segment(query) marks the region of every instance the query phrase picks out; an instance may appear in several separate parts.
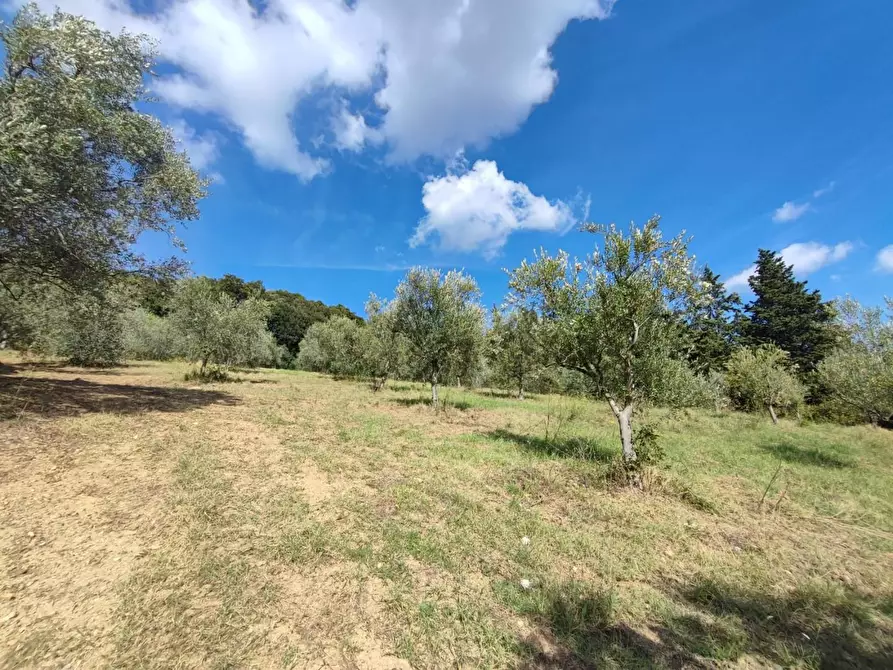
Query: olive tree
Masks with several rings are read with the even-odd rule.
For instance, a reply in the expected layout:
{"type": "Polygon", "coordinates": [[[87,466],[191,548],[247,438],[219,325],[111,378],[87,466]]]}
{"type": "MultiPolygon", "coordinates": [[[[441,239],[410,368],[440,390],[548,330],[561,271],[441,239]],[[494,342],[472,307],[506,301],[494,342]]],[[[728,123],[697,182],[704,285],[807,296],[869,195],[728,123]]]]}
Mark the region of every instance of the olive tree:
{"type": "Polygon", "coordinates": [[[789,354],[775,345],[762,345],[755,348],[742,348],[735,351],[727,364],[727,381],[730,393],[740,406],[753,410],[764,409],[768,411],[774,424],[778,423],[777,409],[785,410],[802,406],[805,391],[803,386],[792,371],[789,354]]]}
{"type": "Polygon", "coordinates": [[[363,326],[355,320],[344,316],[337,316],[325,321],[312,324],[307,330],[301,343],[296,363],[298,368],[318,372],[322,372],[343,377],[351,377],[360,374],[360,331],[363,326]]]}
{"type": "Polygon", "coordinates": [[[176,223],[198,218],[197,202],[204,194],[205,183],[190,165],[186,154],[178,149],[170,129],[138,107],[148,99],[146,82],[156,53],[146,37],[124,33],[110,34],[84,18],[59,12],[45,16],[32,3],[20,11],[11,24],[0,26],[5,61],[0,79],[0,237],[0,284],[6,291],[50,284],[76,292],[102,292],[109,280],[131,272],[147,275],[183,270],[182,260],[152,263],[132,248],[143,231],[164,231],[176,242],[176,223]]]}
{"type": "Polygon", "coordinates": [[[184,350],[182,337],[169,318],[161,317],[143,308],[135,308],[124,312],[123,317],[124,347],[126,356],[131,359],[140,360],[170,360],[182,355],[184,350]]]}
{"type": "Polygon", "coordinates": [[[265,302],[256,298],[250,298],[238,303],[230,296],[221,292],[211,279],[200,277],[180,281],[173,300],[173,308],[169,318],[181,334],[186,357],[191,361],[200,363],[199,374],[204,376],[207,364],[228,366],[251,362],[259,348],[267,346],[269,340],[266,325],[268,307],[265,302]]]}
{"type": "Polygon", "coordinates": [[[491,327],[487,335],[487,359],[490,364],[494,378],[497,382],[515,389],[519,399],[524,399],[524,390],[542,369],[542,352],[537,339],[538,319],[536,313],[530,310],[520,309],[511,310],[504,314],[494,308],[491,327]]]}
{"type": "Polygon", "coordinates": [[[533,263],[525,261],[509,277],[510,303],[537,312],[541,321],[541,338],[544,350],[556,364],[584,375],[590,394],[605,399],[618,423],[623,460],[629,466],[638,459],[634,443],[633,416],[637,405],[652,395],[667,360],[676,353],[682,342],[672,327],[697,293],[692,260],[687,251],[687,240],[681,235],[669,240],[664,240],[659,227],[659,217],[655,216],[640,227],[630,223],[628,235],[613,225],[584,224],[581,230],[603,236],[603,243],[581,261],[572,259],[563,251],[552,257],[541,251],[533,263]]]}
{"type": "Polygon", "coordinates": [[[484,336],[484,313],[479,303],[480,291],[474,279],[459,271],[451,271],[444,274],[435,269],[413,268],[397,286],[394,299],[390,307],[393,313],[395,331],[405,337],[408,347],[410,363],[416,377],[430,383],[432,390],[432,406],[438,406],[438,386],[443,380],[456,376],[460,377],[473,370],[481,353],[484,336]]]}
{"type": "Polygon", "coordinates": [[[818,366],[818,377],[823,386],[828,389],[835,400],[853,409],[874,425],[893,417],[893,320],[893,301],[887,299],[888,316],[885,320],[882,308],[865,308],[851,297],[835,303],[838,322],[846,336],[836,349],[818,366]]]}
{"type": "Polygon", "coordinates": [[[391,306],[373,294],[366,303],[367,325],[360,330],[359,346],[360,364],[363,374],[371,379],[372,389],[377,392],[387,383],[388,379],[407,375],[409,362],[408,343],[406,339],[396,328],[395,313],[391,306]]]}

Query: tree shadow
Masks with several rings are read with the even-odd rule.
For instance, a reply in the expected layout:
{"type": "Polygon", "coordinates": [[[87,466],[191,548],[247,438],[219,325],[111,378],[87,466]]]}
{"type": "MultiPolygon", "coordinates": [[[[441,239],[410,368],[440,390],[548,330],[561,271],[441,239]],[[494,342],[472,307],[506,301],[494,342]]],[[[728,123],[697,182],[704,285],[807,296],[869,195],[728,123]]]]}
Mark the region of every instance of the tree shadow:
{"type": "Polygon", "coordinates": [[[485,433],[486,437],[492,439],[513,442],[524,450],[548,456],[555,456],[593,461],[608,462],[613,460],[617,452],[616,448],[609,447],[594,439],[575,436],[549,439],[543,437],[521,434],[508,431],[504,429],[498,429],[485,433]]]}
{"type": "Polygon", "coordinates": [[[818,467],[833,468],[839,469],[853,467],[853,462],[838,457],[820,450],[814,447],[799,447],[789,442],[779,442],[760,445],[760,449],[790,463],[794,463],[818,467]]]}
{"type": "Polygon", "coordinates": [[[613,592],[599,591],[582,582],[572,580],[556,584],[537,586],[528,591],[509,591],[506,603],[517,612],[527,616],[534,627],[534,632],[524,637],[520,642],[523,659],[519,667],[528,670],[545,668],[550,669],[594,670],[606,667],[639,668],[684,668],[705,669],[716,667],[683,648],[663,642],[658,631],[648,629],[636,630],[624,623],[613,623],[613,592]]]}
{"type": "Polygon", "coordinates": [[[181,412],[213,404],[234,405],[240,401],[235,397],[219,391],[92,382],[81,379],[65,379],[22,377],[13,377],[0,375],[0,421],[29,415],[49,418],[63,416],[74,416],[90,413],[106,413],[135,414],[155,411],[168,412],[181,412]]]}
{"type": "Polygon", "coordinates": [[[670,592],[707,617],[689,617],[675,620],[672,629],[677,644],[715,658],[718,651],[724,656],[738,658],[745,653],[756,654],[774,663],[785,666],[805,664],[824,669],[893,668],[893,621],[883,619],[884,605],[890,597],[867,596],[847,587],[799,588],[781,595],[769,594],[711,580],[701,580],[670,592]]]}
{"type": "Polygon", "coordinates": [[[112,367],[81,367],[65,362],[36,361],[6,365],[0,364],[0,374],[5,375],[32,372],[48,372],[67,375],[84,375],[119,376],[123,374],[122,370],[131,367],[125,363],[119,363],[112,367]]]}
{"type": "MultiPolygon", "coordinates": [[[[417,397],[415,398],[393,398],[390,402],[406,407],[411,407],[421,405],[431,406],[431,399],[427,397],[417,397]]],[[[469,409],[473,406],[470,402],[462,400],[453,401],[446,399],[440,399],[441,405],[452,409],[456,409],[462,411],[469,409]]]]}
{"type": "Polygon", "coordinates": [[[811,667],[828,670],[893,668],[893,622],[882,617],[888,598],[866,596],[848,588],[800,589],[778,596],[704,579],[685,585],[670,585],[664,590],[685,610],[684,614],[668,615],[663,621],[635,628],[623,623],[612,623],[612,612],[604,593],[594,599],[577,588],[546,587],[537,596],[515,595],[505,603],[520,614],[527,615],[535,631],[519,640],[524,659],[520,668],[561,668],[584,669],[608,667],[641,668],[714,668],[731,666],[747,657],[777,667],[811,667]]]}

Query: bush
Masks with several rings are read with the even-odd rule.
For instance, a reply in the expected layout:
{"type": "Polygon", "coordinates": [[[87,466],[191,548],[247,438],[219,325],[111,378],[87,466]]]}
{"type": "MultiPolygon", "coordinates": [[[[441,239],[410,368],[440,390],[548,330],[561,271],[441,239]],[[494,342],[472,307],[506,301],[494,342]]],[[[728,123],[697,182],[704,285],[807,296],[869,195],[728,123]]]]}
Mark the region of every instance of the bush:
{"type": "Polygon", "coordinates": [[[158,316],[142,308],[138,308],[124,312],[123,319],[124,344],[125,354],[128,359],[141,360],[170,360],[184,355],[184,345],[181,335],[169,320],[158,316]]]}
{"type": "Polygon", "coordinates": [[[664,364],[662,374],[656,379],[656,385],[651,394],[652,402],[661,406],[677,408],[695,407],[719,410],[729,406],[728,390],[725,378],[722,374],[713,371],[702,374],[696,373],[687,361],[676,359],[669,359],[664,364]]]}
{"type": "Polygon", "coordinates": [[[830,398],[823,403],[823,408],[829,417],[843,423],[866,421],[876,425],[893,416],[893,322],[885,318],[881,309],[863,307],[852,298],[837,303],[839,325],[847,335],[847,339],[839,344],[838,348],[819,365],[816,377],[830,398]]]}
{"type": "Polygon", "coordinates": [[[121,306],[112,300],[90,298],[79,301],[67,309],[61,333],[61,347],[59,353],[69,359],[73,364],[91,367],[109,367],[120,363],[124,355],[124,333],[121,306]]]}
{"type": "Polygon", "coordinates": [[[777,422],[776,409],[787,410],[798,409],[803,405],[805,391],[804,387],[791,371],[789,355],[784,351],[773,345],[763,345],[756,348],[741,348],[732,355],[727,366],[727,379],[731,396],[734,402],[741,408],[749,410],[768,410],[774,422],[777,422]]]}

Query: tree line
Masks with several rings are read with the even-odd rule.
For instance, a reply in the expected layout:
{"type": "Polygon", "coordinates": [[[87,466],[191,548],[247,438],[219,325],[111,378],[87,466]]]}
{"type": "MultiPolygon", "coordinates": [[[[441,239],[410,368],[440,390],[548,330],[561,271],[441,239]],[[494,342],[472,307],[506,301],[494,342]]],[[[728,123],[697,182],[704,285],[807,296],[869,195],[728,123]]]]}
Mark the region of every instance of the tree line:
{"type": "Polygon", "coordinates": [[[830,303],[793,276],[793,269],[775,252],[760,250],[750,285],[755,298],[745,305],[708,267],[697,269],[685,236],[664,239],[656,216],[641,226],[631,224],[627,232],[615,226],[585,225],[583,231],[600,237],[591,254],[576,260],[564,252],[538,255],[509,273],[509,294],[487,319],[475,280],[462,273],[416,268],[398,284],[392,301],[371,297],[366,324],[337,318],[309,328],[296,362],[302,368],[343,376],[369,377],[378,390],[389,376],[429,382],[433,406],[437,404],[440,383],[488,384],[513,389],[521,399],[528,390],[585,393],[606,403],[616,419],[624,458],[631,463],[638,459],[633,418],[640,408],[650,405],[720,409],[727,406],[766,413],[776,424],[780,415],[803,415],[846,422],[887,423],[893,413],[893,304],[889,300],[885,309],[864,307],[851,298],[830,303]]]}
{"type": "Polygon", "coordinates": [[[107,33],[81,17],[58,12],[47,16],[31,4],[0,30],[5,55],[0,87],[0,326],[5,344],[63,356],[82,364],[112,364],[123,358],[185,358],[194,362],[199,379],[236,365],[296,366],[338,375],[369,378],[377,390],[392,377],[428,381],[435,407],[442,384],[493,384],[515,389],[585,393],[605,403],[615,417],[624,462],[640,461],[638,415],[645,405],[736,407],[764,412],[775,422],[780,415],[808,413],[841,421],[886,422],[893,411],[893,333],[889,300],[885,308],[864,307],[850,299],[829,303],[799,280],[776,252],[760,250],[750,285],[755,297],[746,304],[726,290],[716,273],[696,265],[684,236],[665,239],[657,217],[627,230],[587,223],[582,230],[598,237],[591,254],[579,259],[543,252],[509,273],[509,292],[503,303],[486,313],[477,283],[465,273],[416,268],[407,273],[389,300],[371,296],[364,321],[342,306],[330,307],[230,275],[217,280],[190,276],[181,255],[161,262],[146,259],[133,246],[144,231],[165,232],[178,248],[178,227],[196,219],[208,185],[175,143],[171,130],[143,109],[155,59],[152,43],[145,36],[107,33]]]}

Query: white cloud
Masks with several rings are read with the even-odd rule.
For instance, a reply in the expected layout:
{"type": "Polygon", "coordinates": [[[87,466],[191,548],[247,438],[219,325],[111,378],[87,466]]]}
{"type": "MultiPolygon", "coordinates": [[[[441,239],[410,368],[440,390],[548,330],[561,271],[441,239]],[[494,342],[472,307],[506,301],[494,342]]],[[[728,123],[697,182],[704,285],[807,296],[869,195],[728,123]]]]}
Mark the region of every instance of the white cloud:
{"type": "Polygon", "coordinates": [[[756,272],[756,265],[751,265],[738,273],[730,277],[725,283],[726,289],[735,290],[747,287],[749,278],[756,272]]]}
{"type": "Polygon", "coordinates": [[[557,74],[551,67],[550,47],[571,20],[602,19],[607,17],[615,0],[369,0],[368,4],[381,19],[385,49],[383,62],[387,82],[377,95],[377,103],[387,111],[382,126],[397,159],[411,159],[421,154],[450,155],[467,145],[483,145],[492,137],[513,132],[524,122],[534,106],[548,100],[557,82],[557,74]]]}
{"type": "Polygon", "coordinates": [[[470,170],[429,179],[424,185],[422,202],[427,214],[420,222],[409,244],[414,247],[426,242],[435,234],[439,237],[439,248],[464,252],[481,251],[485,257],[491,258],[497,254],[512,232],[519,230],[565,231],[577,221],[570,207],[562,201],[549,202],[545,197],[533,195],[525,184],[509,180],[499,171],[495,162],[482,160],[475,163],[470,170]]]}
{"type": "Polygon", "coordinates": [[[836,186],[836,182],[831,180],[826,187],[820,188],[813,192],[813,198],[816,199],[821,197],[833,191],[836,186]]]}
{"type": "Polygon", "coordinates": [[[810,209],[810,203],[797,204],[788,200],[780,207],[775,210],[772,217],[773,221],[781,223],[791,222],[799,218],[810,209]]]}
{"type": "Polygon", "coordinates": [[[335,144],[340,150],[360,152],[367,144],[377,144],[381,142],[382,138],[379,130],[368,126],[365,119],[362,115],[354,115],[347,108],[343,108],[339,114],[332,119],[332,127],[335,137],[335,144]]]}
{"type": "Polygon", "coordinates": [[[209,133],[200,135],[184,121],[180,119],[169,124],[180,149],[187,153],[194,168],[201,171],[205,170],[213,164],[219,156],[219,141],[216,135],[209,133]]]}
{"type": "MultiPolygon", "coordinates": [[[[178,67],[180,73],[156,81],[156,90],[165,101],[195,111],[216,114],[239,131],[258,163],[309,179],[328,168],[325,158],[310,155],[297,141],[293,126],[303,121],[295,112],[299,104],[322,89],[332,89],[344,96],[372,93],[382,112],[381,130],[395,160],[410,160],[425,154],[444,157],[467,145],[482,145],[493,137],[515,131],[535,106],[549,99],[558,77],[551,67],[550,48],[570,21],[606,18],[615,0],[287,0],[270,0],[252,5],[248,0],[184,0],[160,3],[155,13],[134,12],[130,0],[38,0],[43,9],[52,10],[55,5],[96,20],[103,28],[147,33],[159,42],[162,59],[178,67]]],[[[336,135],[336,141],[354,147],[357,136],[336,135]]]]}
{"type": "MultiPolygon", "coordinates": [[[[832,246],[826,245],[816,242],[794,243],[782,249],[781,255],[786,264],[793,266],[796,276],[806,276],[828,265],[841,261],[849,255],[854,248],[853,242],[845,241],[832,246]]],[[[730,289],[744,288],[748,286],[748,280],[756,270],[756,266],[752,265],[729,278],[724,284],[730,289]]]]}
{"type": "Polygon", "coordinates": [[[877,269],[882,272],[893,273],[893,244],[892,244],[885,247],[878,252],[876,260],[877,264],[877,269]]]}
{"type": "Polygon", "coordinates": [[[781,254],[785,262],[793,266],[795,272],[799,275],[807,275],[827,265],[841,261],[850,254],[855,246],[850,242],[846,241],[837,244],[832,247],[815,242],[797,243],[789,245],[782,250],[781,254]]]}

